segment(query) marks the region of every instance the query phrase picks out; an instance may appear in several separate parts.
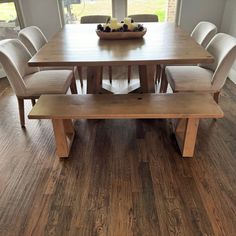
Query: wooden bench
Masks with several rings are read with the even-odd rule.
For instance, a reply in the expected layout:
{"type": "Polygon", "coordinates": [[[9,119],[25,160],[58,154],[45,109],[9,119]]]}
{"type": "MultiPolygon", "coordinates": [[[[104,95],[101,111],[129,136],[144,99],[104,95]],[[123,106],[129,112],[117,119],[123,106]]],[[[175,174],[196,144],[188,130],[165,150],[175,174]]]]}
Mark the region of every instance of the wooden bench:
{"type": "Polygon", "coordinates": [[[106,94],[100,95],[45,95],[41,96],[29,115],[29,119],[51,119],[52,121],[56,143],[58,157],[68,157],[73,141],[75,133],[72,120],[81,119],[161,119],[159,118],[178,119],[174,128],[175,135],[183,157],[193,157],[199,121],[202,118],[223,118],[223,112],[210,95],[206,94],[189,94],[177,93],[175,94],[140,94],[118,95],[110,95],[106,94]]]}

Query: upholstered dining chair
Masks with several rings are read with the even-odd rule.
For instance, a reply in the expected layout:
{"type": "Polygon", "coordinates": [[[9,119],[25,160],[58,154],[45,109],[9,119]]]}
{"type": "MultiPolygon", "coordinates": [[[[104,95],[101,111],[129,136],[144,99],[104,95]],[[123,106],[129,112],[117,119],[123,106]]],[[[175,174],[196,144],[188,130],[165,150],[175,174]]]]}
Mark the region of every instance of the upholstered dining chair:
{"type": "Polygon", "coordinates": [[[190,36],[194,38],[196,42],[205,48],[211,40],[215,35],[217,32],[217,27],[213,24],[210,22],[202,21],[200,22],[199,22],[193,30],[190,36]]]}
{"type": "Polygon", "coordinates": [[[213,94],[216,102],[218,103],[219,99],[220,91],[224,85],[229,72],[236,58],[236,38],[226,34],[222,33],[217,33],[214,37],[210,42],[206,48],[206,50],[214,56],[215,60],[214,64],[202,64],[195,66],[167,66],[165,69],[165,74],[164,78],[166,82],[163,92],[166,92],[167,86],[167,82],[169,83],[174,93],[175,92],[207,92],[213,94]]]}
{"type": "Polygon", "coordinates": [[[43,94],[65,94],[70,87],[72,93],[75,94],[77,93],[75,78],[73,72],[70,70],[45,70],[41,71],[36,67],[29,67],[27,64],[31,57],[30,53],[24,45],[17,39],[8,39],[0,41],[0,62],[5,70],[6,74],[11,86],[15,93],[18,100],[19,111],[21,127],[25,127],[24,106],[24,99],[31,99],[33,106],[35,103],[35,99],[37,99],[43,94]]]}
{"type": "MultiPolygon", "coordinates": [[[[35,26],[30,26],[23,29],[18,33],[18,37],[23,44],[24,44],[31,54],[32,56],[36,54],[48,41],[43,33],[40,28],[39,28],[35,26]]],[[[55,67],[41,67],[40,70],[57,70],[55,69],[62,70],[73,70],[74,75],[75,73],[75,79],[78,71],[81,87],[83,86],[82,74],[81,67],[65,67],[57,66],[55,67]]]]}
{"type": "MultiPolygon", "coordinates": [[[[213,24],[210,22],[202,21],[198,23],[193,30],[190,35],[195,41],[203,47],[206,48],[206,47],[212,38],[216,35],[217,31],[217,27],[213,24]]],[[[165,65],[161,65],[157,74],[156,78],[155,83],[160,82],[162,75],[165,71],[165,65]]]]}
{"type": "Polygon", "coordinates": [[[110,17],[111,19],[111,16],[105,15],[85,15],[87,16],[82,16],[80,20],[80,23],[83,24],[101,23],[106,23],[106,22],[110,17]]]}
{"type": "Polygon", "coordinates": [[[133,19],[135,23],[136,22],[158,22],[159,20],[157,15],[155,14],[136,14],[132,15],[129,15],[128,17],[133,19]]]}
{"type": "MultiPolygon", "coordinates": [[[[158,16],[155,14],[135,14],[133,15],[129,15],[128,17],[133,19],[131,20],[135,20],[133,21],[139,23],[142,22],[158,22],[159,20],[158,16]]],[[[130,83],[131,77],[131,67],[129,64],[128,69],[128,83],[130,83]]],[[[159,70],[158,71],[159,67],[157,64],[156,71],[156,76],[157,78],[157,74],[159,70]]],[[[155,80],[156,82],[156,79],[155,80]]]]}
{"type": "MultiPolygon", "coordinates": [[[[83,24],[87,24],[98,23],[96,24],[102,23],[106,23],[109,18],[111,18],[111,16],[105,15],[85,15],[87,16],[82,16],[80,20],[80,23],[83,24]]],[[[112,66],[108,66],[109,80],[111,84],[112,82],[112,66]]],[[[101,77],[101,82],[102,84],[102,80],[103,70],[102,68],[101,77]]]]}

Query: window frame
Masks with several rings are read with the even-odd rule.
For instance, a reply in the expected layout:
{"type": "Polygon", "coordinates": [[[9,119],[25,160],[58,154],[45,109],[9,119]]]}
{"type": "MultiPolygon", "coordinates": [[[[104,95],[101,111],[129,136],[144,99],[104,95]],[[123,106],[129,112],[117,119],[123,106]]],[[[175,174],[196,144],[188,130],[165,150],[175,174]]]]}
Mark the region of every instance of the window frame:
{"type": "MultiPolygon", "coordinates": [[[[64,0],[57,0],[58,9],[60,18],[60,22],[63,27],[65,24],[65,17],[63,7],[62,1],[64,0]]],[[[112,12],[112,17],[114,14],[114,6],[113,8],[115,0],[111,0],[112,4],[112,10],[111,8],[112,12]]]]}
{"type": "MultiPolygon", "coordinates": [[[[127,16],[128,12],[128,0],[112,0],[112,16],[117,18],[120,20],[127,16]],[[122,12],[118,12],[117,8],[123,8],[124,11],[122,12]]],[[[65,24],[64,12],[63,9],[62,0],[57,0],[58,10],[60,15],[61,25],[64,26],[65,24]]],[[[179,18],[181,14],[181,8],[182,0],[175,0],[177,1],[176,5],[175,22],[177,25],[179,22],[179,18]]]]}
{"type": "Polygon", "coordinates": [[[11,3],[13,2],[15,6],[17,17],[19,22],[20,28],[23,28],[25,26],[24,21],[23,15],[22,13],[21,6],[19,0],[0,0],[0,4],[3,3],[11,3]]]}

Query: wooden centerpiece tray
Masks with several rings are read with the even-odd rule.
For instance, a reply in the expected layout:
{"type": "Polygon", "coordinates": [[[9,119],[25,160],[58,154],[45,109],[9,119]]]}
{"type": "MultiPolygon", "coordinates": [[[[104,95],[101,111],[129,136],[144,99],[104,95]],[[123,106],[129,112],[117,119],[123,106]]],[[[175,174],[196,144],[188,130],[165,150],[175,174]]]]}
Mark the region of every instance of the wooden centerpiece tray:
{"type": "Polygon", "coordinates": [[[141,38],[146,34],[147,30],[145,27],[142,31],[138,31],[122,32],[104,32],[97,30],[96,31],[96,32],[100,39],[112,40],[123,39],[134,39],[141,38]]]}

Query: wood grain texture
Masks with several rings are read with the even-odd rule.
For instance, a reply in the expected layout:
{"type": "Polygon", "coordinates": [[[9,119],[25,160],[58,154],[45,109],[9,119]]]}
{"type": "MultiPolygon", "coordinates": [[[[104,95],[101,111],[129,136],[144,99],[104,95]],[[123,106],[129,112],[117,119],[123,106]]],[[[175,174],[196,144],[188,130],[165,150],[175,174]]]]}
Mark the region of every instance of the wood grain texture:
{"type": "Polygon", "coordinates": [[[209,94],[185,93],[179,93],[175,94],[145,94],[111,95],[46,95],[42,95],[28,116],[31,119],[108,119],[131,119],[160,118],[219,118],[223,117],[223,112],[213,99],[209,94]]]}
{"type": "MultiPolygon", "coordinates": [[[[152,94],[136,95],[132,94],[128,95],[79,95],[74,96],[70,95],[62,96],[52,96],[46,95],[39,98],[37,105],[33,108],[28,117],[31,119],[51,119],[53,124],[54,133],[56,141],[57,156],[62,157],[69,157],[70,149],[72,145],[74,136],[74,132],[68,133],[64,124],[72,124],[70,119],[123,119],[145,119],[150,118],[154,119],[163,118],[180,118],[187,121],[182,133],[176,132],[177,141],[183,157],[193,157],[197,134],[199,118],[223,118],[223,112],[217,104],[213,101],[213,97],[207,94],[201,94],[179,93],[177,94],[160,94],[162,95],[152,94]]],[[[177,132],[179,129],[177,126],[177,132]]]]}
{"type": "Polygon", "coordinates": [[[57,148],[57,155],[61,157],[68,157],[74,138],[74,128],[71,120],[68,119],[66,120],[52,119],[53,128],[54,132],[55,140],[57,148]]]}
{"type": "Polygon", "coordinates": [[[130,65],[134,64],[138,65],[157,64],[187,64],[208,63],[212,63],[214,59],[208,52],[194,41],[188,34],[178,27],[170,23],[145,23],[145,27],[147,27],[147,32],[143,39],[123,40],[100,40],[95,31],[96,29],[96,24],[88,24],[66,25],[62,31],[57,34],[29,61],[29,65],[34,66],[73,66],[71,65],[90,66],[117,65],[130,65]]]}
{"type": "MultiPolygon", "coordinates": [[[[6,89],[0,98],[0,231],[0,235],[8,236],[51,235],[81,235],[85,236],[98,235],[106,236],[135,235],[161,236],[176,235],[186,236],[207,235],[234,236],[236,231],[235,219],[236,215],[236,178],[235,174],[236,164],[236,127],[236,86],[228,80],[221,94],[220,104],[225,114],[224,118],[216,120],[207,119],[200,122],[197,142],[194,159],[188,160],[179,158],[177,143],[173,138],[170,122],[163,120],[105,120],[81,120],[76,122],[76,143],[73,147],[71,153],[73,157],[68,161],[61,161],[56,158],[54,138],[51,122],[44,120],[26,120],[26,131],[21,129],[18,120],[17,100],[10,88],[6,89]]],[[[114,74],[113,83],[117,91],[123,88],[127,81],[118,80],[114,74]]],[[[26,112],[31,111],[31,101],[26,101],[26,112]]]]}
{"type": "MultiPolygon", "coordinates": [[[[188,34],[178,27],[170,23],[144,23],[148,30],[144,38],[140,39],[114,40],[100,40],[95,31],[97,24],[87,24],[67,25],[46,44],[29,62],[29,66],[75,66],[79,67],[84,66],[88,66],[87,82],[88,80],[87,93],[92,94],[107,93],[108,90],[103,88],[100,75],[102,75],[101,66],[107,65],[111,66],[118,65],[139,65],[141,92],[147,93],[151,92],[155,92],[154,77],[155,68],[151,68],[157,64],[186,64],[211,63],[215,60],[207,51],[194,41],[188,34]]],[[[131,75],[129,70],[128,77],[131,75]]]]}

